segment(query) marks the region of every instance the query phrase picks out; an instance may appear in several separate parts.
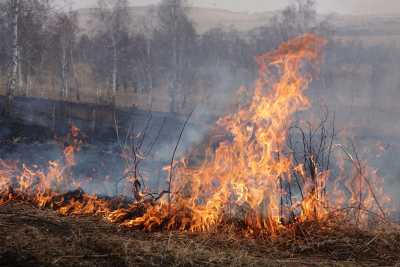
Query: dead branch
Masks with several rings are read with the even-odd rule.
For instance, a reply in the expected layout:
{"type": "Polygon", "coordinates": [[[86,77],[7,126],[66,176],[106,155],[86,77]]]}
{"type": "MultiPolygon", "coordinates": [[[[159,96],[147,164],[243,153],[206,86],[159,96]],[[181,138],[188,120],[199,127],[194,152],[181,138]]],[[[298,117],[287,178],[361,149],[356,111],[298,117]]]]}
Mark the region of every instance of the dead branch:
{"type": "Polygon", "coordinates": [[[182,138],[184,132],[188,123],[194,112],[196,108],[194,108],[189,114],[186,119],[182,128],[175,147],[173,152],[170,164],[169,180],[168,185],[168,196],[169,204],[171,204],[171,190],[173,175],[173,167],[176,153],[182,138]]]}
{"type": "Polygon", "coordinates": [[[52,264],[56,264],[63,260],[70,259],[83,259],[100,258],[105,258],[116,257],[120,257],[123,255],[119,254],[105,254],[101,255],[85,255],[67,256],[62,256],[53,261],[52,264]]]}
{"type": "Polygon", "coordinates": [[[358,164],[354,159],[352,155],[348,152],[344,146],[340,144],[335,145],[340,148],[345,154],[352,163],[357,167],[361,177],[364,179],[367,184],[370,191],[374,199],[374,200],[378,207],[384,218],[386,218],[386,215],[381,205],[380,204],[378,199],[374,191],[370,182],[367,177],[363,174],[362,170],[358,164]]]}

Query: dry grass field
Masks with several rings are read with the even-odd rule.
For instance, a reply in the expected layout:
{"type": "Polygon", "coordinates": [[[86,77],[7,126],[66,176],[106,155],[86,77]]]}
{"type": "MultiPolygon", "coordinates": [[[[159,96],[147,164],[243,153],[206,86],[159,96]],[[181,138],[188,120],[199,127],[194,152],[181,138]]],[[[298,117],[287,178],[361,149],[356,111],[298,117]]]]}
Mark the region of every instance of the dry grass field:
{"type": "Polygon", "coordinates": [[[43,210],[32,207],[29,203],[10,202],[0,207],[0,266],[398,266],[400,262],[400,234],[376,234],[357,231],[339,232],[319,236],[310,232],[306,240],[289,241],[286,236],[275,240],[251,239],[227,233],[192,234],[181,232],[162,232],[150,233],[139,231],[122,229],[114,225],[108,224],[98,217],[62,217],[50,210],[43,210]]]}

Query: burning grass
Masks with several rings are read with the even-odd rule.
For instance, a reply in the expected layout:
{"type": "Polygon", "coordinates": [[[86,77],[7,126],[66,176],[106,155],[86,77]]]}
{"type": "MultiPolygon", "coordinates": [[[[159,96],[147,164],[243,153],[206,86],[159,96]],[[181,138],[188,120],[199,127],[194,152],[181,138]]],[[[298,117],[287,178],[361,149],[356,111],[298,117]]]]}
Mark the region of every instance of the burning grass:
{"type": "Polygon", "coordinates": [[[214,233],[162,232],[148,233],[138,230],[122,229],[106,222],[99,216],[60,216],[48,209],[38,209],[26,202],[12,201],[0,207],[0,234],[2,238],[0,245],[0,266],[7,266],[162,266],[357,266],[393,266],[400,261],[400,234],[380,231],[367,232],[338,225],[334,228],[324,229],[314,224],[302,224],[302,235],[293,235],[289,230],[275,240],[267,239],[240,238],[236,232],[225,227],[225,232],[214,233]]]}
{"type": "MultiPolygon", "coordinates": [[[[385,195],[383,179],[366,164],[361,161],[355,149],[349,150],[342,145],[335,143],[335,131],[328,133],[325,119],[314,127],[309,122],[293,126],[295,113],[309,109],[311,104],[304,91],[317,73],[325,40],[311,33],[281,45],[277,50],[260,56],[257,60],[260,67],[259,75],[251,102],[232,114],[220,119],[216,125],[226,133],[226,138],[218,143],[217,148],[207,147],[200,163],[190,164],[190,158],[184,158],[169,167],[168,189],[157,195],[142,187],[136,167],[137,160],[127,160],[135,166],[127,166],[127,180],[132,183],[134,198],[130,200],[122,198],[103,198],[86,194],[80,188],[80,182],[73,180],[71,168],[75,163],[74,153],[79,152],[79,129],[71,127],[71,140],[64,150],[64,160],[50,162],[48,169],[30,168],[20,163],[0,161],[0,205],[7,205],[17,200],[31,203],[40,208],[50,208],[65,216],[98,215],[108,222],[119,225],[124,229],[143,230],[151,232],[167,230],[185,233],[196,233],[200,236],[220,234],[238,242],[252,238],[257,246],[263,247],[267,244],[278,249],[287,251],[293,254],[322,253],[330,258],[351,259],[368,258],[368,254],[379,260],[397,262],[398,235],[385,232],[396,227],[387,220],[389,198],[385,195]]],[[[134,141],[126,156],[142,160],[141,148],[143,141],[137,145],[134,141]]],[[[203,265],[200,261],[188,265],[203,265]]],[[[210,242],[219,240],[208,236],[210,242]]],[[[144,134],[132,137],[141,139],[144,134]]],[[[167,247],[172,246],[169,239],[167,247]]],[[[206,264],[215,264],[212,260],[206,264]]]]}

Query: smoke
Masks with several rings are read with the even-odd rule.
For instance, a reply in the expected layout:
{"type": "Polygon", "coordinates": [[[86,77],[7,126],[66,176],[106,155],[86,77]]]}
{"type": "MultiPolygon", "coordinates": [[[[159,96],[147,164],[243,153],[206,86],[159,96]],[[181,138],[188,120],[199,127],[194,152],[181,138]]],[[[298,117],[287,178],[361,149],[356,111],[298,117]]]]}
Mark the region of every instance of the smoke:
{"type": "Polygon", "coordinates": [[[398,99],[400,99],[400,81],[397,73],[400,66],[400,53],[398,53],[398,46],[392,42],[375,44],[375,40],[371,37],[367,39],[359,39],[367,42],[336,42],[331,44],[327,50],[320,77],[313,84],[309,92],[314,105],[326,105],[331,113],[335,113],[335,122],[337,131],[345,132],[347,137],[354,141],[362,159],[368,162],[373,168],[377,169],[380,176],[384,177],[386,190],[392,198],[397,210],[400,205],[400,169],[396,157],[400,152],[400,129],[398,122],[400,111],[398,107],[398,99]]]}
{"type": "MultiPolygon", "coordinates": [[[[394,196],[400,196],[400,169],[396,157],[400,152],[400,133],[398,99],[400,99],[400,80],[398,73],[400,66],[400,57],[399,48],[394,41],[387,43],[387,35],[393,36],[396,30],[377,28],[369,29],[369,25],[360,25],[364,27],[340,29],[338,38],[328,47],[320,77],[316,79],[308,92],[314,106],[327,105],[330,112],[335,114],[336,126],[338,130],[345,130],[357,143],[361,156],[369,161],[385,178],[387,190],[394,196]],[[358,41],[345,39],[355,34],[358,41]]],[[[20,99],[16,101],[17,116],[25,121],[55,129],[60,136],[70,121],[82,126],[82,131],[94,136],[88,146],[81,151],[78,157],[79,163],[74,170],[78,176],[83,178],[94,176],[90,183],[86,183],[82,188],[90,193],[110,195],[121,192],[125,185],[123,180],[126,163],[120,157],[119,145],[121,140],[117,140],[113,128],[114,121],[110,120],[110,109],[98,114],[102,121],[96,128],[97,132],[93,133],[89,123],[92,109],[77,105],[69,109],[81,115],[77,116],[57,117],[54,111],[54,103],[47,101],[29,100],[30,104],[20,99]]],[[[192,150],[202,146],[204,141],[213,130],[216,120],[224,114],[234,110],[252,94],[253,83],[256,73],[255,68],[240,65],[237,54],[233,53],[224,61],[202,66],[196,74],[203,83],[194,90],[200,90],[202,94],[197,106],[186,107],[188,111],[195,110],[180,141],[175,160],[179,160],[192,150]],[[246,89],[237,92],[242,85],[246,89]],[[230,65],[232,59],[238,61],[230,65]]],[[[156,138],[153,150],[140,166],[142,175],[148,186],[155,190],[165,185],[166,172],[162,170],[170,161],[186,116],[168,113],[154,115],[146,134],[145,148],[151,145],[156,138]],[[166,120],[164,127],[160,127],[165,116],[166,120]]],[[[47,132],[46,137],[37,144],[35,138],[22,142],[11,140],[9,147],[0,149],[0,153],[3,158],[16,159],[34,164],[45,165],[48,160],[54,160],[62,157],[62,149],[53,140],[52,130],[43,131],[37,130],[40,134],[47,132]]],[[[122,140],[132,121],[137,135],[145,128],[148,114],[132,110],[120,124],[122,140]]],[[[379,1],[353,1],[350,2],[352,12],[360,7],[367,8],[375,7],[379,1]]],[[[13,126],[0,128],[0,138],[4,140],[12,136],[13,126]]],[[[388,1],[384,6],[379,2],[379,13],[384,9],[397,10],[400,6],[392,1],[388,1]]],[[[330,3],[320,1],[320,9],[328,6],[344,8],[344,3],[330,3]]],[[[371,23],[374,28],[380,23],[371,23]]],[[[400,202],[400,197],[395,197],[395,201],[400,202]]],[[[31,134],[36,131],[27,131],[31,134]]]]}

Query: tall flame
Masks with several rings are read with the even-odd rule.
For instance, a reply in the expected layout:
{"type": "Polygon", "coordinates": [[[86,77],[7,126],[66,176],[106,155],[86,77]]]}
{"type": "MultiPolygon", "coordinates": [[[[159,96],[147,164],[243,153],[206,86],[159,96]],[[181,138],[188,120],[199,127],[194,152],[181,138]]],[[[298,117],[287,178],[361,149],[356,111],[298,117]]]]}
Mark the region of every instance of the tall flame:
{"type": "MultiPolygon", "coordinates": [[[[224,129],[231,138],[220,143],[216,150],[208,149],[203,162],[200,166],[192,168],[182,161],[176,169],[177,180],[173,183],[173,208],[179,210],[174,212],[170,221],[170,225],[179,224],[181,228],[188,228],[193,231],[207,230],[221,223],[229,213],[231,218],[242,218],[247,225],[253,228],[266,229],[274,231],[281,222],[282,214],[280,202],[283,192],[280,185],[282,179],[289,179],[293,168],[290,154],[284,152],[286,140],[293,115],[297,112],[309,108],[310,103],[304,92],[311,80],[311,70],[317,69],[320,61],[322,49],[326,43],[324,39],[312,34],[308,34],[281,45],[276,51],[259,56],[257,60],[259,67],[259,77],[255,84],[254,95],[250,104],[242,108],[234,114],[226,116],[218,121],[218,126],[224,129]]],[[[155,207],[149,211],[155,217],[162,215],[162,211],[153,209],[162,209],[165,213],[166,208],[155,207]]],[[[143,218],[139,218],[130,223],[134,225],[143,222],[143,218]]],[[[169,216],[170,212],[164,216],[169,216]]]]}
{"type": "MultiPolygon", "coordinates": [[[[140,227],[149,230],[156,228],[177,229],[195,231],[207,231],[228,223],[238,223],[250,233],[260,232],[274,234],[286,225],[291,223],[326,219],[335,210],[358,207],[357,220],[368,220],[369,214],[359,212],[367,210],[384,214],[383,206],[378,202],[385,199],[382,180],[375,171],[368,170],[359,159],[348,171],[343,156],[338,158],[337,165],[342,167],[337,175],[332,175],[328,169],[318,167],[318,159],[310,154],[306,164],[295,163],[292,152],[287,146],[288,135],[295,113],[310,108],[310,102],[304,93],[311,81],[314,73],[318,72],[322,52],[327,40],[312,34],[307,34],[284,43],[277,50],[258,57],[259,77],[255,84],[254,94],[249,104],[241,108],[236,112],[220,119],[216,124],[226,132],[226,139],[220,142],[216,149],[211,146],[207,148],[201,164],[194,166],[185,158],[172,168],[175,173],[168,201],[162,198],[156,202],[147,200],[141,197],[124,209],[118,209],[113,201],[102,199],[84,194],[80,189],[68,195],[60,193],[65,189],[70,190],[72,180],[70,168],[76,164],[74,155],[79,149],[79,129],[71,127],[71,144],[64,149],[64,164],[59,161],[50,162],[47,172],[30,169],[24,166],[20,170],[17,163],[0,161],[0,205],[9,200],[27,197],[39,207],[53,207],[63,215],[100,214],[110,221],[128,227],[140,227]],[[294,175],[302,178],[300,187],[301,198],[290,190],[294,175]],[[334,178],[329,198],[326,193],[327,183],[334,178]],[[285,189],[283,185],[289,185],[289,191],[285,189]]],[[[348,158],[355,160],[347,152],[348,158]]]]}

